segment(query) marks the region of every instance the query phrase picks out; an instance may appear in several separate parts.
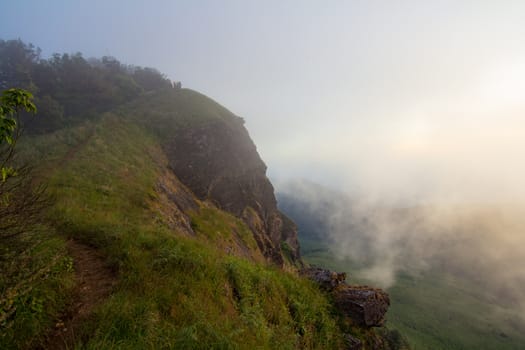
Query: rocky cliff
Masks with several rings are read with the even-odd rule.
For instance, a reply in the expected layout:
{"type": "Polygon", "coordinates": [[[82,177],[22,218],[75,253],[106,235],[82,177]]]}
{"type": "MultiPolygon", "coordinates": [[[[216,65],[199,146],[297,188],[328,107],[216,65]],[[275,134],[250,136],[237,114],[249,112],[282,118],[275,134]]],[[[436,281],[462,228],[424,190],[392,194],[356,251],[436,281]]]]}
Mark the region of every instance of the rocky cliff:
{"type": "MultiPolygon", "coordinates": [[[[42,249],[38,255],[20,255],[20,269],[10,259],[17,256],[9,250],[8,268],[13,267],[9,289],[4,326],[0,325],[0,348],[34,348],[46,335],[40,332],[63,312],[68,295],[73,287],[72,270],[76,270],[81,281],[85,270],[79,262],[84,256],[65,252],[65,237],[85,244],[75,250],[96,250],[117,282],[111,297],[101,302],[81,333],[59,321],[53,333],[69,330],[77,337],[63,347],[109,348],[114,343],[130,348],[274,348],[343,349],[346,344],[356,349],[374,337],[353,329],[354,323],[340,325],[327,296],[309,281],[261,262],[268,261],[289,270],[302,267],[295,224],[277,209],[273,187],[266,176],[266,168],[244,126],[243,120],[202,94],[173,85],[153,70],[122,66],[116,61],[104,59],[92,66],[78,54],[71,59],[69,55],[55,56],[52,62],[37,62],[25,72],[48,72],[33,80],[41,102],[37,104],[45,122],[31,129],[33,135],[26,147],[26,160],[44,159],[41,176],[56,200],[45,217],[49,219],[34,232],[38,243],[30,248],[30,254],[42,249]],[[157,81],[153,86],[145,86],[142,78],[157,81]],[[37,263],[26,271],[26,262],[37,263]],[[6,344],[4,335],[13,332],[6,344]],[[42,301],[43,293],[51,298],[42,301]]],[[[377,321],[367,313],[371,304],[367,294],[357,294],[357,304],[363,299],[363,308],[354,310],[355,302],[349,306],[358,316],[364,312],[364,324],[377,321]]],[[[33,52],[18,41],[21,52],[33,52]]],[[[100,272],[99,263],[95,265],[93,274],[100,272]]]]}
{"type": "Polygon", "coordinates": [[[211,201],[221,208],[244,220],[253,233],[259,248],[268,260],[280,266],[290,264],[301,264],[295,224],[277,209],[277,204],[272,185],[266,176],[266,166],[257,152],[256,148],[247,131],[241,118],[231,115],[226,118],[217,118],[188,127],[178,128],[165,144],[164,148],[169,160],[169,166],[176,176],[201,200],[211,201]]]}
{"type": "MultiPolygon", "coordinates": [[[[341,318],[341,327],[344,332],[348,349],[388,349],[382,338],[375,333],[373,327],[382,327],[390,301],[388,294],[382,290],[364,286],[352,286],[345,283],[346,275],[319,268],[306,268],[301,259],[296,224],[278,210],[273,187],[266,175],[267,169],[245,127],[243,119],[233,114],[207,97],[183,88],[163,98],[169,98],[173,106],[163,119],[156,117],[167,126],[158,131],[163,137],[163,148],[166,160],[161,162],[166,173],[158,184],[159,197],[165,204],[160,206],[165,217],[171,218],[168,224],[179,232],[194,235],[194,213],[209,207],[217,207],[244,221],[254,238],[253,250],[242,242],[214,240],[218,248],[230,254],[246,257],[253,261],[265,260],[285,268],[299,268],[303,275],[315,281],[329,295],[338,314],[341,318]],[[165,121],[175,121],[171,126],[165,121]]],[[[161,104],[162,100],[149,100],[152,105],[161,104]]]]}

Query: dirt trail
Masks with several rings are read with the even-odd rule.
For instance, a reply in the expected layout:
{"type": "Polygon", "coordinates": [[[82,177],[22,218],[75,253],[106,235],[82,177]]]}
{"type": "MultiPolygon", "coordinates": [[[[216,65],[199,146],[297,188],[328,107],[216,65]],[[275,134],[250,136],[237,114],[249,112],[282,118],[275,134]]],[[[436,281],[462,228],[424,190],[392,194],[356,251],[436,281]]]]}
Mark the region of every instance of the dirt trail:
{"type": "Polygon", "coordinates": [[[94,129],[92,128],[88,133],[85,138],[76,145],[69,149],[67,153],[62,157],[58,163],[61,165],[63,165],[67,162],[74,158],[77,153],[84,147],[85,147],[92,138],[95,133],[94,129]]]}
{"type": "Polygon", "coordinates": [[[77,144],[69,148],[67,152],[57,160],[50,162],[46,162],[47,164],[42,166],[41,174],[52,174],[58,169],[60,169],[67,165],[67,163],[74,159],[77,154],[86,146],[95,134],[95,130],[90,130],[84,138],[77,144]]]}
{"type": "Polygon", "coordinates": [[[78,334],[79,328],[82,322],[86,321],[96,306],[109,296],[116,281],[116,275],[107,265],[103,257],[93,248],[70,239],[67,243],[69,253],[73,259],[74,268],[76,277],[76,285],[72,302],[68,309],[57,322],[46,343],[42,348],[45,349],[72,349],[79,336],[78,334]]]}

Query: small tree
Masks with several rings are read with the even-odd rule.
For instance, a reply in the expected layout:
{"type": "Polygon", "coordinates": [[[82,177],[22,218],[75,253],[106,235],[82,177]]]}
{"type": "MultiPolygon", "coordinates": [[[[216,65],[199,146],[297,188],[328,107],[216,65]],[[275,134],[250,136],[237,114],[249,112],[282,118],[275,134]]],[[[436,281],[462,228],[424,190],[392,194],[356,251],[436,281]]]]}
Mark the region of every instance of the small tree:
{"type": "Polygon", "coordinates": [[[0,99],[0,176],[2,184],[6,182],[9,177],[17,175],[15,169],[9,165],[13,158],[16,143],[21,134],[20,121],[20,111],[24,110],[28,112],[36,113],[36,107],[32,101],[33,97],[31,93],[25,90],[12,88],[4,91],[0,99]]]}
{"type": "Polygon", "coordinates": [[[25,111],[35,113],[36,108],[32,101],[33,97],[31,93],[20,89],[8,89],[3,92],[0,98],[0,241],[18,236],[26,231],[38,221],[39,216],[46,202],[43,186],[34,187],[32,183],[31,168],[27,166],[15,164],[15,147],[21,135],[20,118],[20,112],[25,111]]]}

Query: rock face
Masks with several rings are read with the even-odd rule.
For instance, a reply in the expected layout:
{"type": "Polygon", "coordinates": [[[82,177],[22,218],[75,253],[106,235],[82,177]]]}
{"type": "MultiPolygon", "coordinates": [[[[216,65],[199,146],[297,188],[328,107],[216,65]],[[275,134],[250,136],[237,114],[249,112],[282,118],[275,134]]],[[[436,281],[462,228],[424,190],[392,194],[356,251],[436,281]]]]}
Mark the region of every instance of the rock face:
{"type": "Polygon", "coordinates": [[[332,294],[336,308],[343,314],[352,319],[353,322],[363,327],[375,327],[384,325],[384,318],[390,304],[390,300],[388,294],[381,289],[373,288],[366,286],[354,286],[348,285],[345,281],[346,277],[346,273],[338,273],[321,268],[311,267],[312,268],[303,269],[302,274],[316,282],[324,289],[328,291],[332,294]]]}
{"type": "Polygon", "coordinates": [[[267,259],[281,266],[285,264],[286,258],[293,263],[300,262],[299,248],[296,225],[278,210],[273,187],[266,175],[266,166],[261,159],[241,119],[231,114],[230,118],[219,118],[178,130],[164,146],[169,161],[169,165],[175,174],[199,199],[212,201],[220,208],[227,211],[244,220],[250,228],[261,251],[267,259]]]}
{"type": "Polygon", "coordinates": [[[195,234],[191,226],[191,220],[186,213],[192,210],[197,210],[199,207],[194,195],[186,188],[181,183],[171,171],[165,169],[164,173],[160,176],[156,185],[156,191],[158,195],[158,199],[157,203],[152,204],[167,219],[167,223],[170,229],[174,229],[181,233],[191,236],[195,234]]]}

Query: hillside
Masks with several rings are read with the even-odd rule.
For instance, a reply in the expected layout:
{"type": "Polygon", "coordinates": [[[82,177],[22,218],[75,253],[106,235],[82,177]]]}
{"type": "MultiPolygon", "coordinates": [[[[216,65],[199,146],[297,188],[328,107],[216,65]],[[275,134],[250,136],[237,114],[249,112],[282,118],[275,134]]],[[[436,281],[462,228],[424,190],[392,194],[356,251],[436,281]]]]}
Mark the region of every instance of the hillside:
{"type": "Polygon", "coordinates": [[[102,349],[121,348],[162,349],[337,349],[341,348],[386,349],[399,348],[395,338],[382,328],[376,331],[371,327],[381,324],[384,314],[380,314],[377,324],[360,325],[334,306],[329,294],[297,272],[303,267],[294,223],[278,210],[272,186],[265,174],[266,169],[240,118],[207,97],[170,81],[153,69],[123,65],[113,58],[86,61],[81,55],[56,55],[48,60],[40,59],[35,48],[16,41],[1,42],[0,69],[1,85],[25,88],[34,92],[39,115],[22,117],[27,133],[18,145],[19,160],[34,165],[32,184],[45,184],[50,201],[38,223],[12,241],[2,240],[0,348],[69,348],[102,349]]]}

